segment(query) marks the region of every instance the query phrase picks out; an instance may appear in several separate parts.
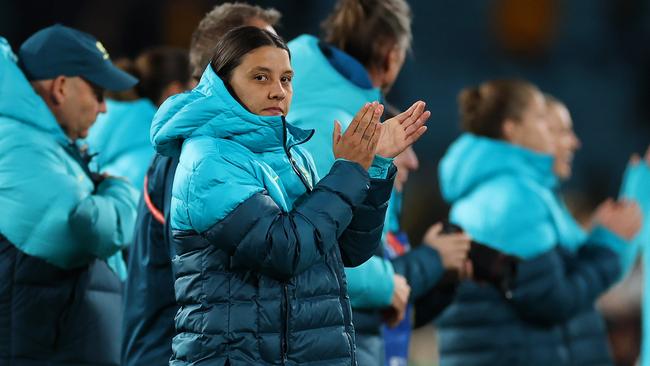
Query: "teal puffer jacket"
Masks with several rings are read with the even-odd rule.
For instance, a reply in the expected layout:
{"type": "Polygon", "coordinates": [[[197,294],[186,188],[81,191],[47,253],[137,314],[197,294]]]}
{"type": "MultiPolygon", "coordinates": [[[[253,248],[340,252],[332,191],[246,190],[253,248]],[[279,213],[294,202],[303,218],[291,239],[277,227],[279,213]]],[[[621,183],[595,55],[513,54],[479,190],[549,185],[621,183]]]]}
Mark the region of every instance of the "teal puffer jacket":
{"type": "MultiPolygon", "coordinates": [[[[208,67],[197,87],[190,92],[172,97],[161,106],[152,124],[152,140],[158,152],[167,156],[181,155],[174,180],[170,215],[177,255],[173,262],[176,278],[175,289],[180,308],[176,317],[177,334],[173,341],[172,365],[354,365],[354,333],[343,265],[359,265],[370,257],[380,242],[384,218],[393,179],[373,179],[356,163],[340,160],[318,184],[311,157],[297,146],[308,140],[312,132],[293,127],[281,117],[264,117],[251,114],[232,97],[218,76],[208,67]]],[[[395,171],[393,163],[383,164],[378,159],[377,170],[388,170],[392,178],[395,171]]]]}

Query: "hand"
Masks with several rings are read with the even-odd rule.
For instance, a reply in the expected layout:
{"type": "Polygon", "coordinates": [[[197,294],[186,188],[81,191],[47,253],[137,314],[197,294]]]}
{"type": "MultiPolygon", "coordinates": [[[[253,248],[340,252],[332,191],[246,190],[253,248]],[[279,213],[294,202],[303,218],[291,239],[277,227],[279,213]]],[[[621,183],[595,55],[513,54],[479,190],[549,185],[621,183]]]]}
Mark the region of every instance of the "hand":
{"type": "Polygon", "coordinates": [[[406,312],[411,289],[406,280],[403,276],[396,274],[394,277],[394,288],[392,301],[390,309],[386,315],[386,323],[391,327],[395,327],[404,319],[406,312]]]}
{"type": "Polygon", "coordinates": [[[594,223],[599,224],[610,230],[619,236],[627,240],[631,240],[638,232],[641,228],[642,222],[642,215],[639,207],[637,203],[629,200],[616,201],[609,199],[599,205],[594,216],[594,223]]]}
{"type": "Polygon", "coordinates": [[[436,250],[440,255],[444,269],[455,271],[461,273],[469,271],[466,264],[471,243],[471,239],[467,234],[463,233],[442,234],[441,232],[443,227],[441,223],[437,223],[430,227],[423,238],[423,243],[436,250]]]}
{"type": "MultiPolygon", "coordinates": [[[[641,163],[641,157],[637,154],[636,153],[632,155],[630,159],[630,164],[635,165],[641,163]]],[[[650,146],[649,146],[646,151],[645,155],[643,159],[644,160],[646,164],[650,166],[650,146]]]]}
{"type": "Polygon", "coordinates": [[[394,158],[420,138],[425,133],[428,128],[424,125],[432,113],[425,110],[425,103],[422,101],[418,101],[411,106],[408,110],[394,117],[387,120],[383,123],[384,128],[377,147],[377,154],[389,158],[394,158]]]}
{"type": "Polygon", "coordinates": [[[339,121],[335,121],[333,136],[333,150],[335,158],[341,158],[359,163],[366,171],[370,167],[376,153],[377,144],[381,135],[382,125],[379,121],[380,117],[383,112],[384,106],[376,102],[368,103],[361,108],[343,135],[341,135],[341,125],[339,121]]]}

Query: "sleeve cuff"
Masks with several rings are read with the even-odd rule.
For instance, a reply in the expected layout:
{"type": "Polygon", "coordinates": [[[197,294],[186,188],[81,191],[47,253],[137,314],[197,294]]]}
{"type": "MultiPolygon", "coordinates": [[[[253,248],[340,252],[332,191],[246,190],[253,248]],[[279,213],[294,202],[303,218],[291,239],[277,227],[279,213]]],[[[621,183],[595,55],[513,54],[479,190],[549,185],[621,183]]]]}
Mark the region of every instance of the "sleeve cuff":
{"type": "Polygon", "coordinates": [[[371,166],[368,171],[370,177],[374,179],[387,179],[388,175],[389,175],[390,169],[393,164],[393,158],[386,158],[376,154],[371,166]]]}
{"type": "Polygon", "coordinates": [[[627,241],[608,229],[603,226],[599,225],[592,230],[589,238],[589,242],[599,246],[607,248],[611,250],[620,255],[630,244],[627,241]]]}

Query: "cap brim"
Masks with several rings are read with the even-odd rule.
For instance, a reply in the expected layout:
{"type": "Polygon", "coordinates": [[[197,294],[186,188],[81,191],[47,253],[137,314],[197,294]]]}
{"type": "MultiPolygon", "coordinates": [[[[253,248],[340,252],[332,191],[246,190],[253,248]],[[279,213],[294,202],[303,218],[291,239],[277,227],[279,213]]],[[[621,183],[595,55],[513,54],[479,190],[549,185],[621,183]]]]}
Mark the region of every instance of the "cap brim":
{"type": "Polygon", "coordinates": [[[82,76],[96,85],[110,91],[120,91],[132,88],[134,86],[138,83],[138,79],[124,71],[107,62],[105,67],[104,67],[98,72],[91,73],[87,75],[82,76]]]}

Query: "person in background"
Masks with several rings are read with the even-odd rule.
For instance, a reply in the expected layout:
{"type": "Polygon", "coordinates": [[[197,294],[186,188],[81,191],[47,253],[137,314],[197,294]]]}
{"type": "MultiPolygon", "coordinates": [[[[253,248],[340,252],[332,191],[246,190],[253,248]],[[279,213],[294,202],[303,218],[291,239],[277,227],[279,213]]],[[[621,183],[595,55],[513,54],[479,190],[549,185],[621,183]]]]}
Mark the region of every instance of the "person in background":
{"type": "MultiPolygon", "coordinates": [[[[130,248],[129,263],[129,276],[126,283],[122,351],[122,366],[167,364],[172,354],[171,342],[175,333],[174,320],[178,307],[174,293],[174,277],[172,271],[171,260],[176,253],[171,241],[171,232],[169,228],[169,214],[172,183],[178,161],[176,158],[156,154],[146,173],[147,181],[138,210],[134,242],[130,248]]],[[[271,8],[263,8],[242,3],[225,3],[216,6],[205,15],[192,36],[189,55],[193,81],[197,82],[210,61],[216,44],[228,30],[241,25],[255,25],[271,30],[280,18],[280,13],[271,8]]]]}
{"type": "Polygon", "coordinates": [[[138,78],[139,82],[133,89],[126,92],[126,98],[114,99],[110,98],[106,101],[108,112],[100,115],[90,130],[86,141],[90,153],[95,154],[92,164],[96,164],[98,171],[126,178],[135,186],[143,190],[145,173],[154,153],[149,137],[150,123],[159,105],[170,96],[183,92],[191,87],[188,55],[185,50],[168,47],[160,47],[150,49],[140,54],[134,62],[123,61],[123,67],[138,78]]]}
{"type": "MultiPolygon", "coordinates": [[[[621,278],[626,277],[636,262],[639,252],[643,250],[643,262],[648,264],[646,247],[650,239],[650,188],[650,147],[643,158],[636,155],[632,157],[624,174],[620,194],[620,199],[638,202],[643,213],[643,224],[640,232],[629,245],[625,246],[619,253],[621,265],[621,278]]],[[[566,105],[554,97],[546,95],[550,115],[549,122],[556,144],[554,169],[559,178],[565,180],[571,177],[572,170],[572,159],[575,152],[580,146],[580,142],[574,134],[571,116],[566,105]]],[[[647,353],[649,348],[649,339],[646,335],[650,332],[650,323],[647,316],[642,316],[642,330],[641,365],[646,366],[650,364],[647,353]]],[[[644,278],[643,310],[649,305],[647,295],[650,291],[647,287],[650,282],[644,278]]],[[[610,200],[602,205],[606,205],[621,209],[623,208],[610,200]]]]}
{"type": "Polygon", "coordinates": [[[620,278],[621,269],[618,253],[624,251],[640,228],[641,216],[637,205],[627,201],[606,201],[597,211],[592,229],[586,232],[577,224],[557,195],[558,179],[570,176],[571,149],[578,148],[578,139],[564,127],[566,135],[561,139],[552,131],[548,106],[543,94],[533,85],[524,81],[510,80],[495,80],[464,89],[459,97],[462,126],[466,132],[451,145],[438,167],[443,197],[451,204],[450,221],[460,226],[476,241],[519,259],[514,280],[505,288],[466,281],[459,286],[453,302],[438,320],[441,365],[611,365],[603,320],[594,307],[595,300],[620,278]],[[567,151],[560,147],[565,142],[567,151]]]}
{"type": "MultiPolygon", "coordinates": [[[[347,128],[354,114],[363,103],[381,100],[395,82],[411,44],[411,13],[408,4],[402,0],[342,0],[337,2],[333,11],[323,23],[324,36],[322,40],[309,35],[302,35],[289,42],[296,74],[293,80],[295,92],[290,119],[298,127],[315,130],[314,137],[303,145],[314,157],[317,171],[321,177],[328,172],[335,160],[330,137],[334,126],[331,120],[341,121],[343,130],[347,128]]],[[[441,240],[435,240],[436,244],[423,245],[412,254],[399,259],[396,266],[386,257],[382,246],[365,264],[353,269],[346,269],[357,342],[357,356],[360,365],[382,365],[385,358],[381,328],[384,321],[396,326],[404,317],[410,300],[426,293],[435,286],[446,266],[451,269],[456,263],[449,257],[443,259],[442,255],[455,255],[449,251],[443,252],[435,248],[441,240]]],[[[430,115],[423,102],[417,102],[393,120],[405,120],[420,114],[420,119],[414,125],[417,134],[423,133],[426,128],[424,124],[430,115]]],[[[457,249],[466,257],[468,242],[457,249]]],[[[388,140],[395,133],[386,133],[384,137],[388,140]]],[[[386,132],[391,130],[391,125],[385,122],[386,132]]],[[[386,156],[390,153],[379,151],[379,155],[386,156]]]]}
{"type": "Polygon", "coordinates": [[[54,25],[36,32],[22,44],[16,58],[4,38],[0,38],[0,271],[3,279],[0,289],[0,364],[45,366],[56,365],[120,365],[120,327],[122,316],[122,285],[120,278],[126,274],[120,250],[131,241],[136,214],[137,190],[124,179],[95,173],[88,168],[87,159],[77,146],[76,140],[84,138],[99,113],[105,112],[104,89],[117,91],[131,88],[138,80],[114,66],[102,44],[91,35],[62,25],[54,25]]]}

